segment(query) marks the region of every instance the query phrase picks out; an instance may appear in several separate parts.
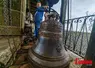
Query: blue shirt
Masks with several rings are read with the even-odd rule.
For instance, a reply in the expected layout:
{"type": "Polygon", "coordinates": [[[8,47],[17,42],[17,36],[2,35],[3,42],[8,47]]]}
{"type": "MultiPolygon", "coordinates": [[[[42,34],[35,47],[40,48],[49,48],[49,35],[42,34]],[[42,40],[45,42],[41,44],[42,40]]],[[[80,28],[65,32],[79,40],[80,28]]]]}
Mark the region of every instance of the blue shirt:
{"type": "Polygon", "coordinates": [[[36,11],[34,19],[36,21],[42,21],[44,13],[44,11],[45,11],[43,7],[38,7],[36,10],[36,11]]]}

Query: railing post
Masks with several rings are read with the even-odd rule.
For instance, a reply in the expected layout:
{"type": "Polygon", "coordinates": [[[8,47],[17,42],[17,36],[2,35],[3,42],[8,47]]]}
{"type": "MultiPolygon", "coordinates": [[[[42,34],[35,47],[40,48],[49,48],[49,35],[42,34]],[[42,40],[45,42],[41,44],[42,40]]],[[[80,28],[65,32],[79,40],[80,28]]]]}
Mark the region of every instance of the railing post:
{"type": "Polygon", "coordinates": [[[95,68],[94,66],[95,66],[94,62],[95,64],[95,19],[94,22],[91,34],[88,46],[85,58],[87,60],[92,60],[92,65],[83,65],[82,68],[89,68],[87,67],[95,68]]]}
{"type": "Polygon", "coordinates": [[[64,38],[65,32],[64,34],[65,30],[65,23],[66,13],[67,1],[68,0],[61,0],[61,8],[60,17],[60,21],[63,25],[63,40],[64,42],[64,38]]]}

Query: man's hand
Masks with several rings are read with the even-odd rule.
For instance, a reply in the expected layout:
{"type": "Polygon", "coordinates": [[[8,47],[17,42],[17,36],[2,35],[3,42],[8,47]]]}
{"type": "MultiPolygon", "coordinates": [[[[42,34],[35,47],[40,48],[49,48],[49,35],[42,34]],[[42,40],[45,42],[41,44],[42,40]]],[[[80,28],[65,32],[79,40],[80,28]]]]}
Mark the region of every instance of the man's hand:
{"type": "Polygon", "coordinates": [[[48,6],[42,6],[46,9],[48,9],[50,7],[48,6]]]}

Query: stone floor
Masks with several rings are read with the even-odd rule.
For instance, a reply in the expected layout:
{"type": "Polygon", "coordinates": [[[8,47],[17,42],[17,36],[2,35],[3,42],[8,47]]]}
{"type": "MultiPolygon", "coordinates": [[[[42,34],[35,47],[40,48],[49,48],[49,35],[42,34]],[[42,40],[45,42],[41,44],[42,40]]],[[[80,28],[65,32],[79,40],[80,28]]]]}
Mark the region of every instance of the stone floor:
{"type": "MultiPolygon", "coordinates": [[[[27,60],[27,55],[28,49],[32,47],[33,44],[31,43],[30,45],[22,47],[18,52],[17,56],[15,57],[17,58],[13,65],[8,68],[33,68],[27,60]]],[[[70,66],[69,68],[81,68],[81,65],[75,65],[74,63],[74,59],[77,58],[82,58],[73,53],[69,51],[68,50],[70,57],[71,61],[70,66]]]]}

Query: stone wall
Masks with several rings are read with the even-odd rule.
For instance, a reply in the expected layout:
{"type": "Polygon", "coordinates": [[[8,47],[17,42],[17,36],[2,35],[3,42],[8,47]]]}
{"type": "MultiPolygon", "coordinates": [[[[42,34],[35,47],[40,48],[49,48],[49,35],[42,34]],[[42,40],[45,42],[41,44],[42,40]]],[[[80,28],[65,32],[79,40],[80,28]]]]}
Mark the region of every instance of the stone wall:
{"type": "Polygon", "coordinates": [[[23,29],[24,25],[25,16],[26,6],[26,0],[11,0],[11,9],[10,10],[6,11],[2,10],[4,9],[8,9],[3,6],[6,6],[7,8],[6,4],[7,6],[6,2],[7,4],[7,0],[0,0],[0,62],[5,63],[3,64],[8,65],[13,64],[11,63],[15,60],[15,56],[17,51],[20,47],[21,42],[20,38],[21,39],[20,37],[21,33],[21,29],[23,29]],[[10,23],[9,20],[6,19],[9,19],[5,17],[8,17],[11,16],[11,25],[8,23],[10,23]],[[8,15],[5,14],[8,12],[9,11],[10,11],[12,12],[8,15]],[[6,20],[8,21],[3,21],[6,20]],[[5,11],[6,13],[4,13],[5,11]]]}
{"type": "MultiPolygon", "coordinates": [[[[9,61],[12,59],[13,62],[15,60],[15,55],[17,51],[20,48],[20,45],[21,45],[21,41],[19,36],[0,36],[0,62],[4,63],[6,65],[8,61],[10,63],[9,61]],[[14,56],[12,57],[12,56],[14,56]]],[[[12,62],[11,63],[12,63],[12,62]]]]}

